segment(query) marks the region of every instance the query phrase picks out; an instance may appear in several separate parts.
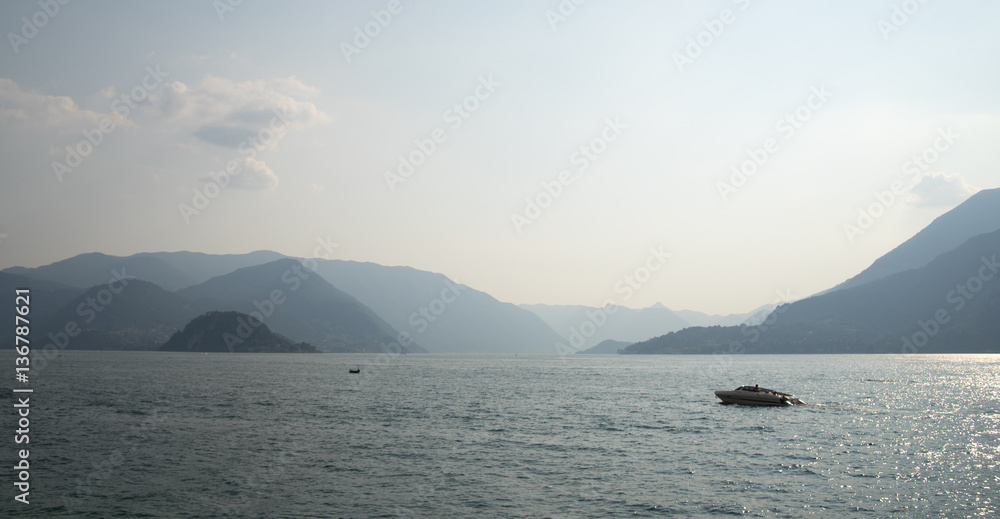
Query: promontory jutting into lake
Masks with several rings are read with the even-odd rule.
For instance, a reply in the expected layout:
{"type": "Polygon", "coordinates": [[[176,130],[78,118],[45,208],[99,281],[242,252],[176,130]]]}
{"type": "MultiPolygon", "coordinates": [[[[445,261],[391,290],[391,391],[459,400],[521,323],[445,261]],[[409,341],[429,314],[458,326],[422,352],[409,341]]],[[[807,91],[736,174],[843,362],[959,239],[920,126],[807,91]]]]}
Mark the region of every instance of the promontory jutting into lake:
{"type": "Polygon", "coordinates": [[[499,2],[372,0],[367,2],[119,1],[0,1],[7,50],[0,53],[0,282],[9,304],[0,306],[0,361],[9,393],[0,420],[2,518],[428,518],[981,518],[1000,517],[1000,199],[997,144],[1000,140],[1000,2],[681,0],[499,2]]]}

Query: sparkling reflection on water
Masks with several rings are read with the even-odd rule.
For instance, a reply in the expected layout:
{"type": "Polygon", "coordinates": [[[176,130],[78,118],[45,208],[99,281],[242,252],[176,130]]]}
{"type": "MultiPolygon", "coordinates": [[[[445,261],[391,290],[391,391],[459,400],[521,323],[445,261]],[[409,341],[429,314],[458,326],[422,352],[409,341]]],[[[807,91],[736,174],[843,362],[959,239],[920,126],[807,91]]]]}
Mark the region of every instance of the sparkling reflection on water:
{"type": "MultiPolygon", "coordinates": [[[[299,355],[214,355],[67,351],[35,375],[32,402],[31,505],[15,503],[8,483],[0,515],[26,517],[559,517],[748,515],[762,517],[837,516],[996,516],[1000,483],[1000,356],[583,356],[567,357],[299,355]],[[810,405],[791,409],[719,405],[711,391],[755,383],[794,393],[810,405]],[[363,367],[361,375],[346,372],[355,364],[363,367]]],[[[9,411],[2,416],[4,431],[17,428],[9,411]]]]}

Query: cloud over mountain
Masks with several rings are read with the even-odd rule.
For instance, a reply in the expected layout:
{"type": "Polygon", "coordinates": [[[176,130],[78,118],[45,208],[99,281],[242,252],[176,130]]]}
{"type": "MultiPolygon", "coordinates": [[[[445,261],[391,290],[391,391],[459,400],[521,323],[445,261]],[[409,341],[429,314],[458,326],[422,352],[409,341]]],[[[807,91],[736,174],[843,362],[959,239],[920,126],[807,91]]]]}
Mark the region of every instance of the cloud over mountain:
{"type": "Polygon", "coordinates": [[[911,194],[908,200],[911,204],[922,207],[954,206],[964,201],[970,196],[977,193],[980,189],[970,184],[959,174],[952,174],[940,172],[926,173],[911,189],[911,194]]]}

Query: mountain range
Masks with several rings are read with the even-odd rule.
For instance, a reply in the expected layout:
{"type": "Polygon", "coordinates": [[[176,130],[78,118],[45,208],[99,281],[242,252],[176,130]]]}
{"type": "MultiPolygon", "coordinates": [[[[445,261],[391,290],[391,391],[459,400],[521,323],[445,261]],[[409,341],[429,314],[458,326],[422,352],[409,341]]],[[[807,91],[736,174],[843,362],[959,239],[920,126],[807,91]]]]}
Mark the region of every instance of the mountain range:
{"type": "Polygon", "coordinates": [[[107,282],[116,270],[126,276],[151,282],[168,291],[174,291],[201,283],[211,278],[229,273],[239,268],[261,264],[284,258],[281,254],[269,251],[257,251],[246,254],[215,255],[193,252],[173,252],[140,253],[125,257],[117,257],[99,253],[87,253],[37,268],[15,267],[4,269],[3,272],[40,280],[54,281],[70,287],[87,288],[107,282]]]}
{"type": "MultiPolygon", "coordinates": [[[[307,342],[329,352],[420,352],[561,354],[576,352],[673,353],[712,353],[731,350],[736,345],[749,352],[996,351],[1000,330],[1000,280],[994,282],[994,255],[1000,253],[1000,189],[982,190],[839,286],[805,299],[780,306],[769,305],[743,315],[716,316],[664,307],[598,309],[584,306],[509,304],[437,273],[353,261],[288,258],[271,250],[229,255],[177,252],[140,253],[125,258],[90,252],[37,268],[12,267],[0,271],[0,289],[31,288],[34,339],[66,349],[156,349],[195,318],[208,312],[228,311],[257,316],[269,329],[295,343],[307,342]]],[[[13,321],[0,325],[4,337],[13,337],[13,321]]]]}
{"type": "Polygon", "coordinates": [[[603,309],[594,307],[567,305],[523,304],[518,306],[534,313],[554,330],[562,335],[563,342],[570,348],[582,353],[607,340],[623,341],[629,344],[692,326],[735,325],[746,323],[754,324],[766,317],[775,306],[770,304],[745,314],[713,315],[687,310],[674,311],[659,303],[649,307],[638,309],[619,306],[603,309]]]}
{"type": "Polygon", "coordinates": [[[316,272],[372,309],[397,329],[434,352],[557,354],[556,344],[564,340],[537,316],[513,304],[500,302],[488,294],[455,282],[441,274],[417,270],[409,267],[390,267],[369,263],[335,260],[316,260],[316,272]]]}
{"type": "Polygon", "coordinates": [[[694,327],[674,332],[628,346],[622,353],[714,353],[732,351],[763,353],[912,353],[1000,352],[1000,234],[1000,190],[993,189],[977,194],[874,263],[869,269],[835,288],[802,300],[780,306],[760,325],[694,327]],[[961,238],[957,247],[937,253],[961,238]],[[985,233],[971,234],[987,228],[985,233]]]}
{"type": "Polygon", "coordinates": [[[875,261],[872,265],[860,273],[830,290],[836,290],[858,286],[904,271],[925,266],[938,256],[957,247],[973,237],[1000,229],[1000,188],[979,191],[957,207],[937,218],[915,235],[875,261]]]}
{"type": "MultiPolygon", "coordinates": [[[[264,264],[241,268],[227,274],[215,277],[197,285],[179,290],[177,294],[190,301],[199,311],[230,310],[253,315],[266,324],[275,332],[293,339],[310,343],[325,351],[334,352],[380,352],[397,339],[397,332],[373,311],[348,294],[336,288],[316,273],[308,270],[297,259],[283,258],[264,264]]],[[[410,344],[403,351],[425,352],[418,345],[410,344]]]]}
{"type": "Polygon", "coordinates": [[[468,353],[553,353],[561,338],[534,314],[437,274],[404,267],[386,267],[369,263],[328,260],[306,261],[318,271],[307,270],[300,261],[266,250],[248,254],[215,256],[198,253],[143,253],[123,258],[90,252],[38,268],[13,267],[0,272],[0,285],[10,289],[31,287],[33,292],[34,331],[54,346],[75,349],[155,349],[197,315],[211,311],[234,311],[261,316],[270,329],[295,341],[305,341],[327,352],[427,352],[422,344],[432,345],[433,351],[468,353]],[[330,279],[346,290],[333,286],[330,279]]]}

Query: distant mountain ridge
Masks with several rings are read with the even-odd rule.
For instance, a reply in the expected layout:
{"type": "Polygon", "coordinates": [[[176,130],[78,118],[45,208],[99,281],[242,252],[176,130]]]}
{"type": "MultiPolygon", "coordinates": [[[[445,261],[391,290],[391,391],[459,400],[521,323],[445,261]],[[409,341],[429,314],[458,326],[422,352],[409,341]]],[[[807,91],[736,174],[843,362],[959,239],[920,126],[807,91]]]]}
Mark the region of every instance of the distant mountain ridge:
{"type": "Polygon", "coordinates": [[[904,271],[858,286],[825,293],[779,307],[769,319],[770,323],[760,326],[690,328],[628,346],[625,353],[713,353],[738,344],[745,352],[764,353],[916,353],[999,352],[1000,346],[1000,230],[970,238],[955,249],[940,255],[923,267],[904,271]]]}
{"type": "Polygon", "coordinates": [[[536,314],[563,338],[575,350],[588,350],[603,342],[610,340],[623,342],[627,345],[691,326],[736,325],[752,320],[761,321],[769,312],[762,311],[773,309],[774,305],[767,305],[748,313],[722,316],[687,310],[674,311],[658,303],[649,307],[639,309],[617,306],[612,313],[597,308],[575,305],[523,304],[519,306],[536,314]],[[590,328],[594,330],[592,334],[587,333],[590,328]]]}
{"type": "Polygon", "coordinates": [[[308,259],[317,271],[306,269],[298,260],[268,251],[222,256],[189,252],[144,253],[121,258],[97,253],[85,254],[37,268],[12,267],[0,272],[0,287],[32,289],[33,328],[61,348],[149,349],[183,328],[194,316],[215,310],[257,315],[276,333],[336,352],[425,351],[423,345],[440,352],[565,354],[581,352],[600,343],[604,352],[626,343],[625,353],[713,353],[739,346],[743,351],[760,353],[871,352],[921,351],[925,352],[1000,351],[1000,278],[996,258],[1000,253],[1000,189],[979,192],[837,288],[772,310],[771,304],[747,314],[711,316],[697,312],[671,310],[659,304],[643,309],[616,307],[614,313],[582,306],[512,305],[432,272],[349,261],[308,259]],[[948,250],[955,241],[977,230],[994,230],[970,236],[948,250]],[[69,324],[73,324],[72,345],[66,339],[69,324]],[[152,279],[178,289],[167,291],[152,279]]]}
{"type": "MultiPolygon", "coordinates": [[[[180,290],[178,294],[190,300],[194,306],[202,311],[229,310],[255,315],[275,332],[295,340],[308,342],[325,351],[336,352],[384,352],[388,345],[397,341],[398,332],[370,309],[348,294],[336,288],[316,273],[308,270],[297,259],[283,258],[272,262],[238,269],[230,273],[215,277],[197,285],[180,290]]],[[[415,343],[402,348],[403,352],[425,352],[415,343]]]]}
{"type": "Polygon", "coordinates": [[[434,352],[557,354],[556,344],[563,339],[534,314],[512,304],[500,302],[488,294],[453,281],[441,274],[418,270],[410,267],[390,267],[371,263],[337,260],[317,260],[316,271],[328,281],[353,296],[376,312],[398,330],[434,352]]]}
{"type": "Polygon", "coordinates": [[[187,300],[175,293],[167,291],[152,283],[137,279],[125,279],[115,283],[107,283],[94,286],[62,305],[48,320],[36,327],[38,339],[62,349],[111,350],[151,350],[164,341],[197,313],[187,300]]]}
{"type": "MultiPolygon", "coordinates": [[[[0,272],[0,289],[5,294],[13,294],[16,289],[30,289],[29,297],[30,307],[30,321],[36,332],[40,330],[39,326],[51,320],[52,316],[68,303],[81,294],[83,290],[50,280],[41,280],[6,272],[0,272]]],[[[0,319],[0,344],[5,344],[13,340],[15,329],[15,319],[0,319]]]]}
{"type": "Polygon", "coordinates": [[[245,254],[232,254],[216,255],[193,252],[170,252],[140,253],[124,257],[113,256],[100,253],[85,253],[47,265],[35,268],[11,267],[1,271],[34,279],[48,280],[79,288],[88,288],[108,281],[116,271],[128,276],[151,282],[169,291],[174,291],[203,282],[211,278],[231,272],[239,268],[261,264],[286,257],[278,253],[270,251],[258,251],[245,254]]]}
{"type": "MultiPolygon", "coordinates": [[[[414,352],[423,351],[423,344],[429,344],[435,351],[473,353],[557,353],[555,345],[563,339],[532,313],[450,280],[443,275],[405,267],[389,267],[369,263],[308,259],[309,265],[317,265],[320,277],[371,309],[384,328],[393,329],[391,341],[385,334],[378,341],[386,340],[390,346],[415,340],[414,346],[401,345],[414,352]]],[[[216,255],[188,252],[139,253],[125,258],[96,253],[83,254],[37,268],[11,267],[0,273],[37,283],[58,281],[74,296],[84,290],[107,282],[113,271],[154,283],[184,296],[199,299],[192,304],[199,311],[220,310],[255,311],[246,305],[255,298],[262,301],[266,294],[240,291],[234,285],[226,289],[229,300],[193,289],[214,278],[232,273],[241,268],[263,265],[287,257],[272,251],[259,251],[248,254],[216,255]]],[[[279,323],[271,328],[296,340],[306,340],[323,348],[333,346],[315,335],[299,337],[296,332],[279,323]]],[[[317,333],[318,321],[314,320],[308,327],[317,333]]],[[[366,340],[368,351],[373,347],[370,335],[366,340]]],[[[245,279],[236,284],[246,285],[250,280],[245,279]]]]}
{"type": "MultiPolygon", "coordinates": [[[[34,276],[49,274],[78,283],[99,278],[103,281],[85,290],[72,288],[51,280],[0,272],[0,284],[32,287],[34,315],[33,330],[59,349],[145,350],[156,348],[198,314],[211,311],[236,311],[259,314],[272,328],[297,341],[318,344],[328,352],[383,352],[388,348],[395,353],[424,352],[418,343],[392,350],[390,345],[397,340],[397,332],[370,309],[305,268],[296,260],[288,258],[241,268],[175,292],[167,291],[155,284],[132,275],[130,267],[154,265],[156,269],[136,268],[135,272],[160,276],[178,271],[162,267],[168,263],[160,257],[147,255],[121,258],[97,254],[79,256],[60,262],[53,268],[42,267],[31,271],[34,276]]],[[[217,260],[206,259],[203,254],[165,255],[195,261],[197,272],[183,279],[195,279],[231,265],[254,263],[277,253],[254,253],[245,258],[227,257],[217,260]]],[[[182,279],[171,274],[170,279],[182,279]]]]}
{"type": "Polygon", "coordinates": [[[888,253],[879,258],[870,266],[862,272],[838,285],[830,290],[838,290],[862,285],[896,273],[925,266],[938,256],[955,248],[975,236],[1000,230],[1000,188],[981,190],[953,209],[935,219],[926,227],[888,253]]]}
{"type": "Polygon", "coordinates": [[[579,351],[589,349],[606,340],[612,340],[632,343],[686,327],[688,323],[666,307],[659,305],[638,309],[616,306],[612,309],[598,308],[576,305],[555,305],[533,304],[519,306],[539,316],[542,320],[563,337],[563,342],[573,349],[579,351]]]}

